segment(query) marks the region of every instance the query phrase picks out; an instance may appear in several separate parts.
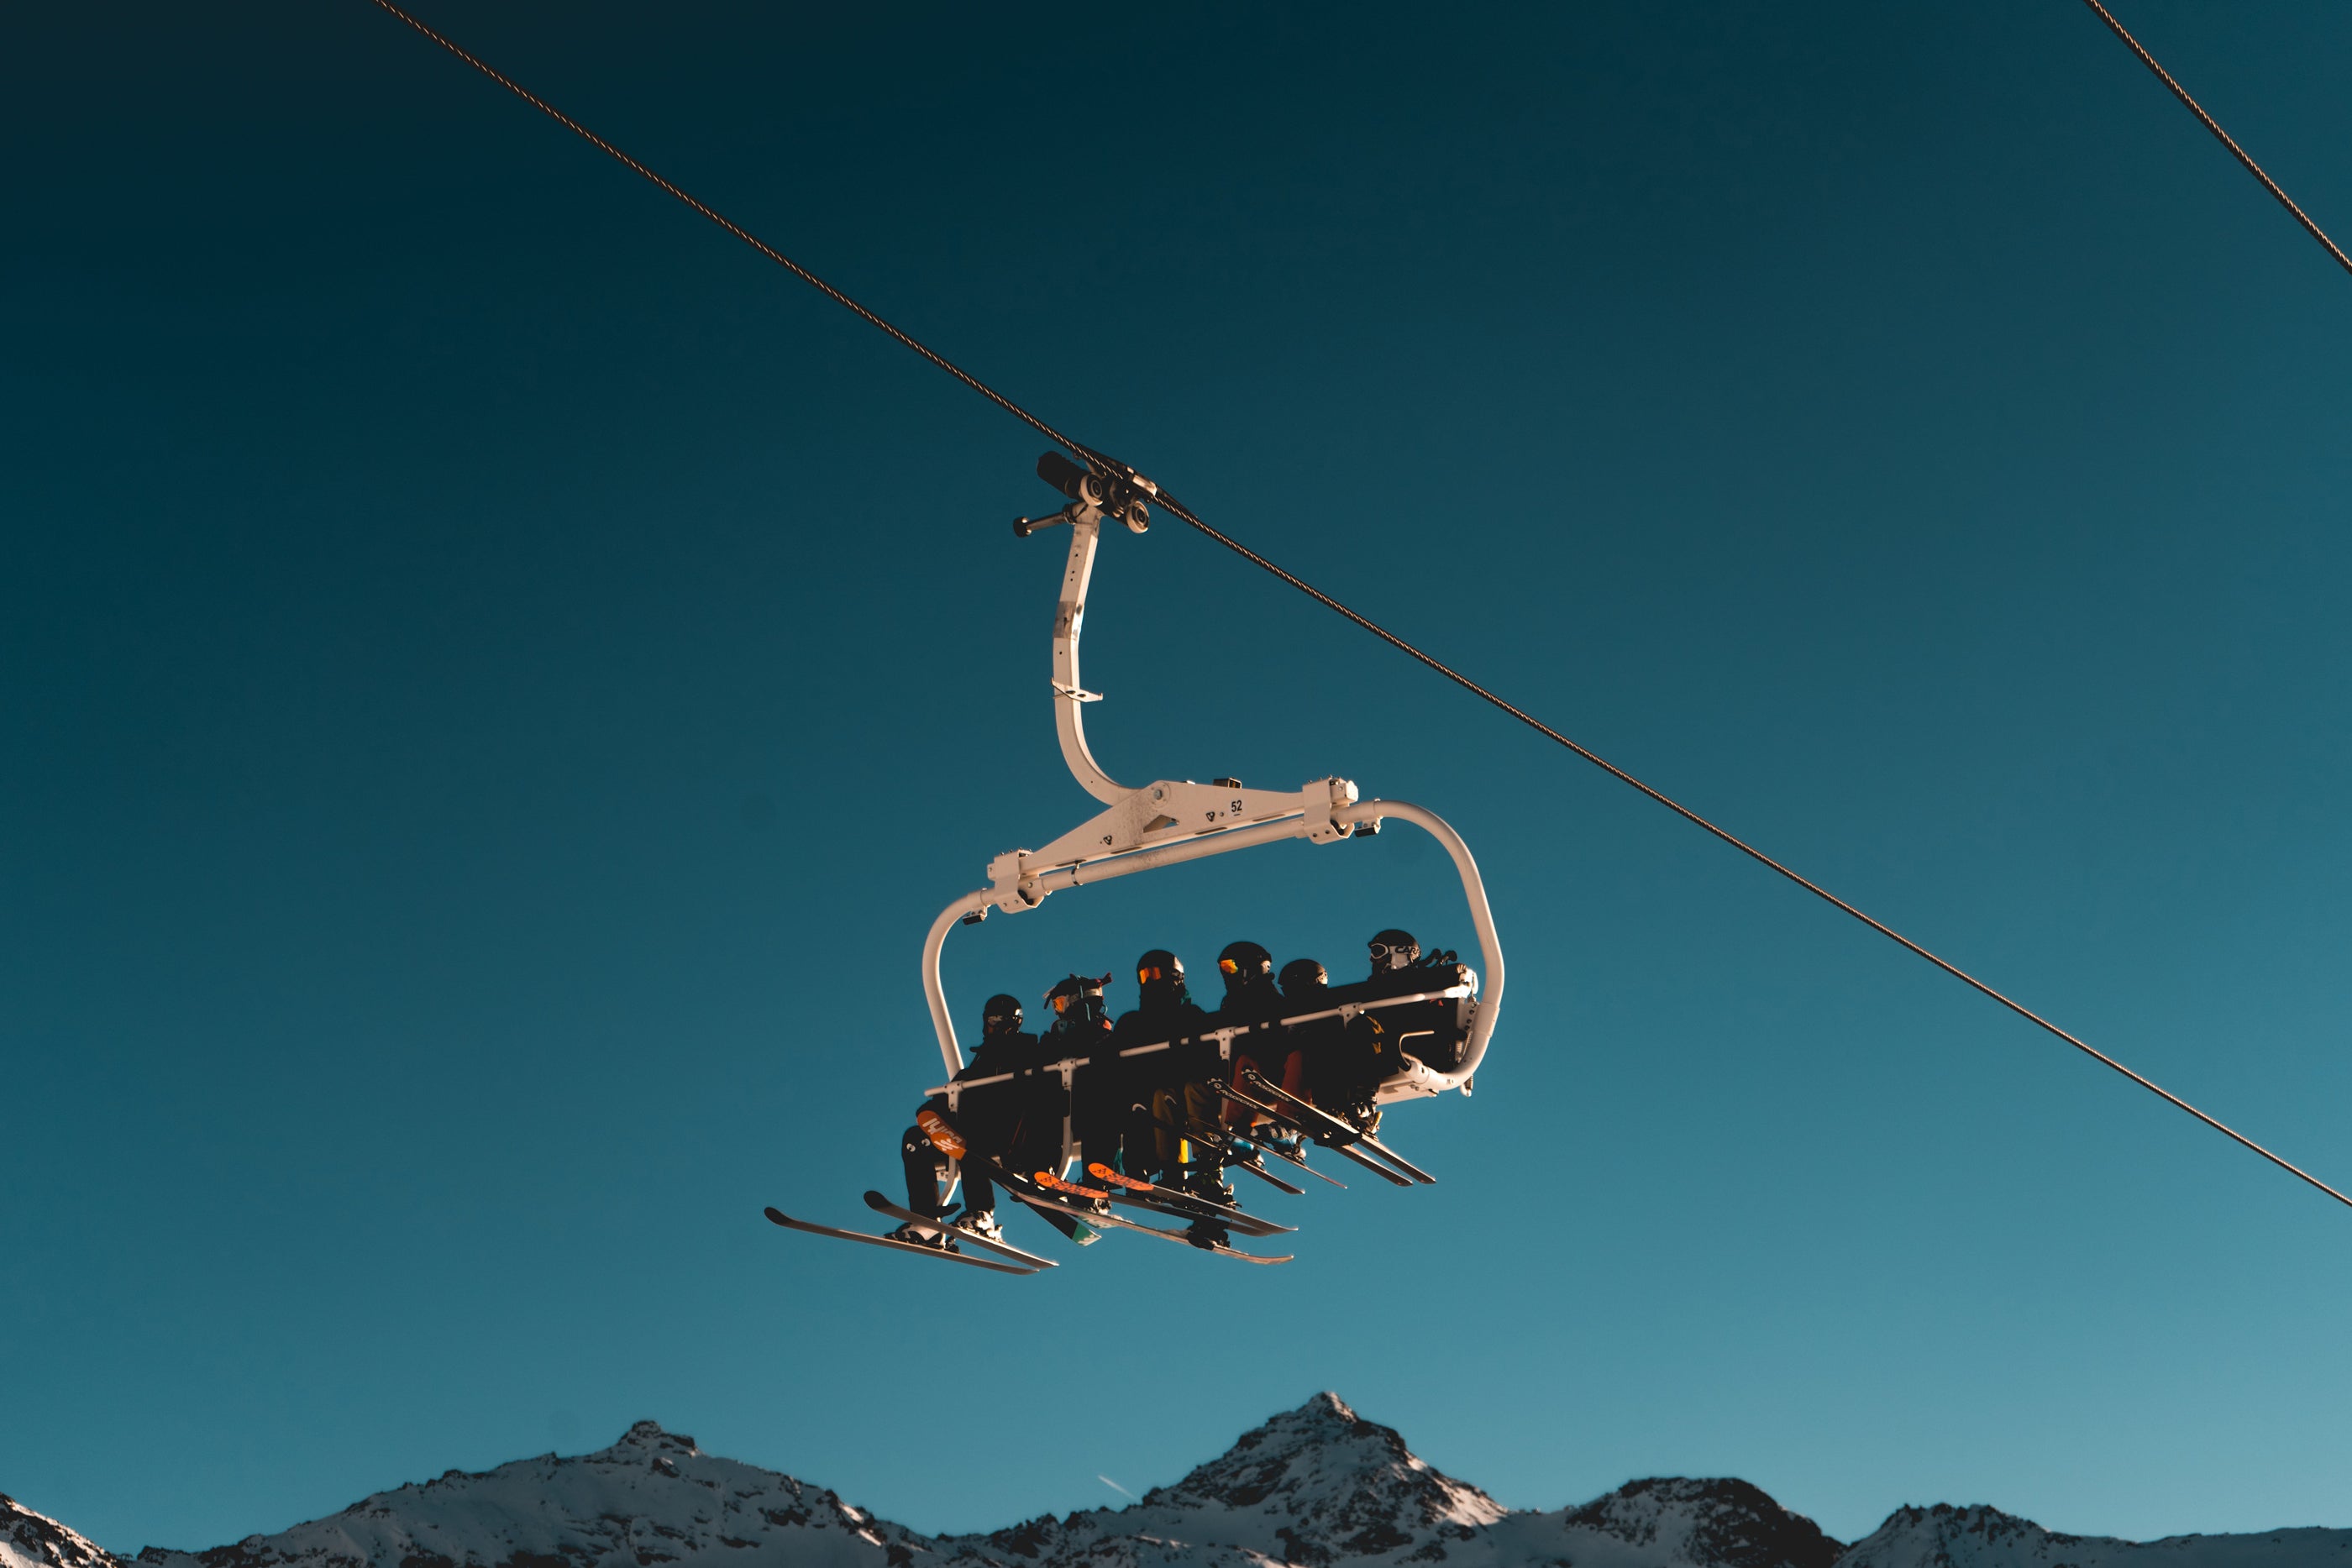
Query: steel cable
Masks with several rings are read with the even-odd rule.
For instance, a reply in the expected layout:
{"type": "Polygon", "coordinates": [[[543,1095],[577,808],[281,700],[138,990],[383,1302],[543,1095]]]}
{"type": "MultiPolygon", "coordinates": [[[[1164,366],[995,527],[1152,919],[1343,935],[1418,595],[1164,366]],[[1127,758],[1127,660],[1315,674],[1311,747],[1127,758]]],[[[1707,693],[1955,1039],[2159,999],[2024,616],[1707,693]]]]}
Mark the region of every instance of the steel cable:
{"type": "MultiPolygon", "coordinates": [[[[2348,1207],[2352,1198],[1847,902],[1209,524],[1164,490],[1155,493],[1157,504],[1202,534],[1486,702],[1962,982],[2348,1207]]],[[[1056,444],[1113,471],[1133,472],[1067,436],[448,39],[388,0],[369,1],[796,277],[1056,444]]]]}
{"type": "Polygon", "coordinates": [[[2143,64],[2165,85],[2327,252],[2348,273],[2352,273],[2352,261],[2221,126],[2098,0],[2084,0],[2087,6],[2129,47],[2143,64]]]}

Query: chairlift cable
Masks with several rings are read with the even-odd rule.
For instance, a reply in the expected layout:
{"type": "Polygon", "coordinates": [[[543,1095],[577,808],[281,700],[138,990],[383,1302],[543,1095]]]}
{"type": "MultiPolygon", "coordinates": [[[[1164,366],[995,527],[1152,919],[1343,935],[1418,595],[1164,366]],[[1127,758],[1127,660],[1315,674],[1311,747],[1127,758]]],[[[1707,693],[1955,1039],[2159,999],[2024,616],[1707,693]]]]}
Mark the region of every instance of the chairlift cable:
{"type": "MultiPolygon", "coordinates": [[[[1166,491],[1153,489],[1152,499],[1189,526],[1460,686],[1982,994],[2348,1207],[2351,1197],[1844,900],[1206,522],[1166,491]]],[[[782,267],[1052,441],[1115,474],[1133,472],[1066,435],[456,44],[389,0],[370,2],[782,267]]],[[[2270,188],[2300,217],[2304,216],[2273,183],[2270,188]]],[[[2332,243],[2304,217],[2305,225],[2335,252],[2332,243]]]]}
{"type": "Polygon", "coordinates": [[[1078,444],[626,152],[388,0],[372,0],[379,7],[782,267],[1020,420],[1048,439],[1083,455],[1098,460],[1101,455],[1078,444]]]}
{"type": "Polygon", "coordinates": [[[2348,273],[2352,273],[2352,261],[2293,199],[2283,190],[2098,0],[2084,0],[2087,6],[2128,47],[2143,64],[2164,84],[2331,256],[2348,273]]]}

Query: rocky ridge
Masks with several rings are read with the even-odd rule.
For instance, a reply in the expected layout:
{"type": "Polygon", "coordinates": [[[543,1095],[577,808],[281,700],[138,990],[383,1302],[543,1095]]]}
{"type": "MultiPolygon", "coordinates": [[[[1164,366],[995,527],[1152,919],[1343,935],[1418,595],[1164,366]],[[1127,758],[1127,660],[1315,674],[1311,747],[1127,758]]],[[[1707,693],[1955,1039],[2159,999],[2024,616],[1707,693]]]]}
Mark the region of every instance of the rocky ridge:
{"type": "Polygon", "coordinates": [[[612,1447],[589,1455],[521,1459],[477,1475],[456,1471],[371,1496],[328,1518],[199,1552],[147,1548],[128,1563],[57,1522],[0,1497],[0,1568],[1394,1568],[1442,1563],[1446,1568],[2352,1568],[2352,1531],[2303,1530],[2137,1542],[2063,1535],[1991,1508],[1901,1508],[1863,1542],[1843,1544],[1748,1482],[1728,1479],[1638,1479],[1586,1504],[1551,1511],[1513,1511],[1414,1457],[1395,1430],[1366,1420],[1326,1393],[1244,1435],[1227,1453],[1127,1507],[1047,1516],[981,1536],[928,1537],[872,1516],[811,1483],[701,1452],[690,1438],[640,1421],[612,1447]]]}
{"type": "Polygon", "coordinates": [[[115,1568],[118,1561],[112,1554],[56,1521],[26,1509],[4,1494],[0,1494],[0,1568],[115,1568]]]}
{"type": "Polygon", "coordinates": [[[2233,1535],[2186,1535],[2146,1542],[2059,1533],[1988,1506],[1956,1507],[1941,1504],[1927,1508],[1899,1508],[1874,1533],[1848,1548],[1838,1568],[2352,1568],[2352,1531],[2305,1528],[2233,1535]]]}
{"type": "Polygon", "coordinates": [[[932,1549],[928,1540],[844,1503],[835,1493],[777,1473],[702,1453],[691,1439],[642,1420],[607,1449],[574,1458],[546,1457],[512,1462],[477,1475],[457,1471],[368,1497],[333,1516],[195,1553],[148,1547],[134,1561],[150,1568],[648,1568],[656,1563],[701,1568],[790,1564],[792,1568],[903,1568],[932,1549]]]}

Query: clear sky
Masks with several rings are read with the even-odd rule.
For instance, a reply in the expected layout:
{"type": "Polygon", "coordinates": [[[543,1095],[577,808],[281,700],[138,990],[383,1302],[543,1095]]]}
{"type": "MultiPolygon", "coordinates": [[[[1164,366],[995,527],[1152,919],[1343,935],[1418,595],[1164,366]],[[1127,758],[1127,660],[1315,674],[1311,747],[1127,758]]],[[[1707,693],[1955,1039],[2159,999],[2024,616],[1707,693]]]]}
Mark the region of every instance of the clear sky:
{"type": "MultiPolygon", "coordinates": [[[[2084,1533],[2351,1524],[2352,1217],[1174,525],[1108,541],[1087,630],[1097,752],[1118,777],[1351,778],[1445,812],[1481,854],[1511,959],[1510,1006],[1476,1093],[1396,1115],[1393,1140],[1443,1181],[1296,1199],[1299,1261],[1258,1270],[1114,1238],[1052,1276],[1013,1281],[776,1232],[763,1203],[854,1224],[935,1061],[915,968],[926,923],[1003,849],[1045,841],[1089,812],[1052,743],[1045,642],[1062,544],[1012,538],[1040,441],[358,1],[16,9],[0,60],[10,192],[0,270],[0,1053],[5,1053],[0,1488],[121,1549],[234,1541],[443,1469],[603,1445],[643,1416],[926,1530],[986,1528],[1171,1479],[1267,1414],[1328,1386],[1509,1505],[1559,1507],[1643,1474],[1740,1474],[1849,1538],[1902,1502],[1985,1500],[2084,1533]]],[[[1313,580],[2326,1176],[2352,1178],[2345,386],[2352,285],[2076,4],[1179,9],[443,4],[424,15],[830,277],[1313,580]]],[[[1321,851],[1296,845],[1087,891],[955,938],[948,980],[963,1007],[1171,944],[1201,967],[1234,936],[1350,964],[1380,925],[1469,945],[1441,859],[1396,837],[1321,851]]],[[[2352,229],[2343,7],[2131,0],[2126,20],[2321,220],[2352,229]]]]}

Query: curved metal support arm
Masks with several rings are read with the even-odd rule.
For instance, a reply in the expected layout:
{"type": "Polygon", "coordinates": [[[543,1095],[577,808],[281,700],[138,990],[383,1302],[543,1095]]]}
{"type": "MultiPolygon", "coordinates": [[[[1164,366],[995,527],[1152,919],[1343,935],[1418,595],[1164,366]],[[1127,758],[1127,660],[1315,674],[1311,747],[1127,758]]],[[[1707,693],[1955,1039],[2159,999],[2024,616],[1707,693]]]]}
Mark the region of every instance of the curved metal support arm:
{"type": "Polygon", "coordinates": [[[1116,804],[1132,792],[1110,779],[1091,756],[1085,736],[1080,705],[1096,697],[1084,690],[1079,680],[1079,644],[1087,598],[1101,528],[1101,516],[1097,513],[1075,519],[1064,581],[1056,609],[1053,640],[1053,679],[1057,735],[1066,764],[1079,785],[1101,802],[1116,804]]]}
{"type": "Polygon", "coordinates": [[[1391,818],[1412,823],[1431,834],[1444,848],[1459,874],[1484,960],[1484,987],[1461,1064],[1451,1073],[1428,1072],[1428,1079],[1435,1089],[1460,1087],[1475,1073],[1498,1020],[1506,977],[1504,956],[1476,863],[1465,842],[1444,821],[1427,810],[1408,803],[1375,799],[1334,811],[1333,820],[1357,822],[1391,818]]]}
{"type": "Polygon", "coordinates": [[[936,918],[927,936],[922,957],[922,982],[949,1080],[964,1068],[956,1032],[947,1008],[940,974],[940,960],[945,937],[954,927],[976,913],[983,919],[994,898],[989,890],[980,890],[954,901],[936,918]]]}

